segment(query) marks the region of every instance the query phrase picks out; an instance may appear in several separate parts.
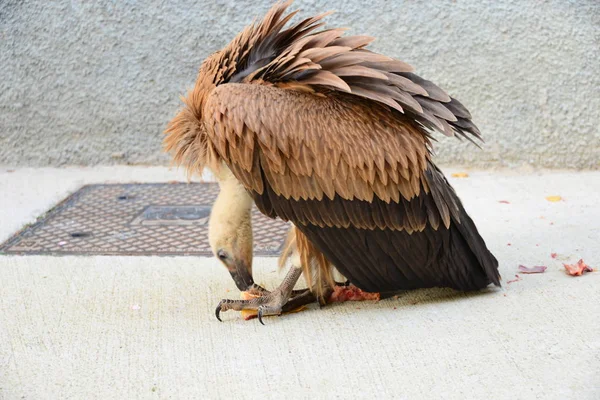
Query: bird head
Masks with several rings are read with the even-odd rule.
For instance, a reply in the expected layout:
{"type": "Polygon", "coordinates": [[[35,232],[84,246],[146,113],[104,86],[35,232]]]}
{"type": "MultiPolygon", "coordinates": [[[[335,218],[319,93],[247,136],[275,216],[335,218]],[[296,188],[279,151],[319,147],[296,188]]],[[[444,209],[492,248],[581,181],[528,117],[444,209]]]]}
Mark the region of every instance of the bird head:
{"type": "Polygon", "coordinates": [[[242,291],[248,290],[254,283],[252,276],[253,239],[252,233],[251,214],[252,200],[243,187],[235,178],[227,168],[223,166],[216,173],[220,186],[220,192],[213,206],[209,222],[209,241],[213,254],[226,268],[231,275],[237,287],[242,291]]]}

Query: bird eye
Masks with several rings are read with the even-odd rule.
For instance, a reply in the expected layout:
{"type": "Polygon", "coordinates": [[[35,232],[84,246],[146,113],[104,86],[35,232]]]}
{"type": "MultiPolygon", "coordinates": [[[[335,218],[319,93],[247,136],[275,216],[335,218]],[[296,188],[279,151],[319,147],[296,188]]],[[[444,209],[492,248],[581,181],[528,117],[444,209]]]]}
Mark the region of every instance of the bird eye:
{"type": "Polygon", "coordinates": [[[226,253],[225,251],[221,249],[222,250],[218,250],[217,255],[217,257],[221,260],[226,260],[228,258],[226,253]]]}

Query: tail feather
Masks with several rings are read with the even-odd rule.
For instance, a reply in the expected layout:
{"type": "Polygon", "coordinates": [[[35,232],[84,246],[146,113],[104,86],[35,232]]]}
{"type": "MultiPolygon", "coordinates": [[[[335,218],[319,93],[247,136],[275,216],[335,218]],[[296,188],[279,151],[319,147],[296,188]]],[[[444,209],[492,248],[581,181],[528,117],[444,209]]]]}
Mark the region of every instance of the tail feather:
{"type": "MultiPolygon", "coordinates": [[[[456,260],[451,263],[455,265],[461,262],[466,262],[470,264],[475,261],[479,264],[485,275],[487,282],[484,286],[491,282],[496,286],[500,286],[500,276],[498,270],[498,261],[487,247],[484,240],[478,231],[473,221],[467,213],[456,193],[443,174],[434,164],[430,162],[426,175],[428,183],[432,191],[436,191],[438,195],[448,204],[451,210],[452,220],[449,228],[451,233],[450,238],[451,242],[450,247],[456,260]],[[473,256],[475,260],[467,260],[473,256]]],[[[464,268],[457,268],[456,271],[464,271],[464,268]]],[[[482,282],[472,282],[477,283],[482,284],[482,282]]]]}
{"type": "Polygon", "coordinates": [[[500,276],[498,270],[498,261],[488,249],[484,240],[479,233],[474,223],[460,203],[461,213],[461,219],[460,223],[455,223],[456,228],[477,260],[487,278],[492,283],[497,286],[501,286],[500,281],[500,276]]]}

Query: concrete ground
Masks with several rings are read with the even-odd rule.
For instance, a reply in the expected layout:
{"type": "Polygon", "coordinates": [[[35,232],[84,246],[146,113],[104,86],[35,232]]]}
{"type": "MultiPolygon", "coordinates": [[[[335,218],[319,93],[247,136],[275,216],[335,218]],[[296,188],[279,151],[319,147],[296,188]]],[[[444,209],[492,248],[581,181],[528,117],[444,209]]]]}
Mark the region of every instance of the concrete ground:
{"type": "MultiPolygon", "coordinates": [[[[0,256],[0,399],[183,399],[278,398],[511,399],[600,399],[600,272],[577,277],[567,276],[561,264],[583,258],[590,266],[600,267],[600,172],[469,171],[469,178],[449,178],[499,261],[505,286],[478,294],[465,294],[444,290],[419,290],[382,302],[345,303],[266,320],[266,327],[255,321],[243,321],[237,313],[225,312],[223,324],[214,319],[214,309],[220,298],[239,296],[229,276],[214,259],[187,257],[96,257],[0,256]],[[545,274],[523,275],[514,282],[518,264],[549,266],[545,274]],[[545,196],[562,195],[563,201],[548,202],[545,196]]],[[[103,167],[55,169],[0,169],[0,242],[85,183],[182,180],[182,174],[165,168],[103,167]]],[[[255,261],[256,280],[272,288],[279,281],[275,259],[260,258],[255,261]]]]}

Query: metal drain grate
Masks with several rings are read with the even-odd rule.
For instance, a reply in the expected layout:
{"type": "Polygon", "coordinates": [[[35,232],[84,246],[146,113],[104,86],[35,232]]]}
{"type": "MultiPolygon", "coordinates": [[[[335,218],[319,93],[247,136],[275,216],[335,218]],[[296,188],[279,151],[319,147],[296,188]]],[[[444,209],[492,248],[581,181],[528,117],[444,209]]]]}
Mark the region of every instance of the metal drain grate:
{"type": "MultiPolygon", "coordinates": [[[[62,255],[72,254],[101,255],[212,255],[208,241],[208,219],[212,205],[218,193],[218,185],[214,183],[169,183],[165,184],[106,184],[85,186],[38,219],[36,223],[25,228],[0,246],[0,252],[8,254],[39,254],[62,255]]],[[[288,223],[267,218],[254,209],[252,217],[253,221],[255,255],[278,256],[289,227],[288,223]]]]}

